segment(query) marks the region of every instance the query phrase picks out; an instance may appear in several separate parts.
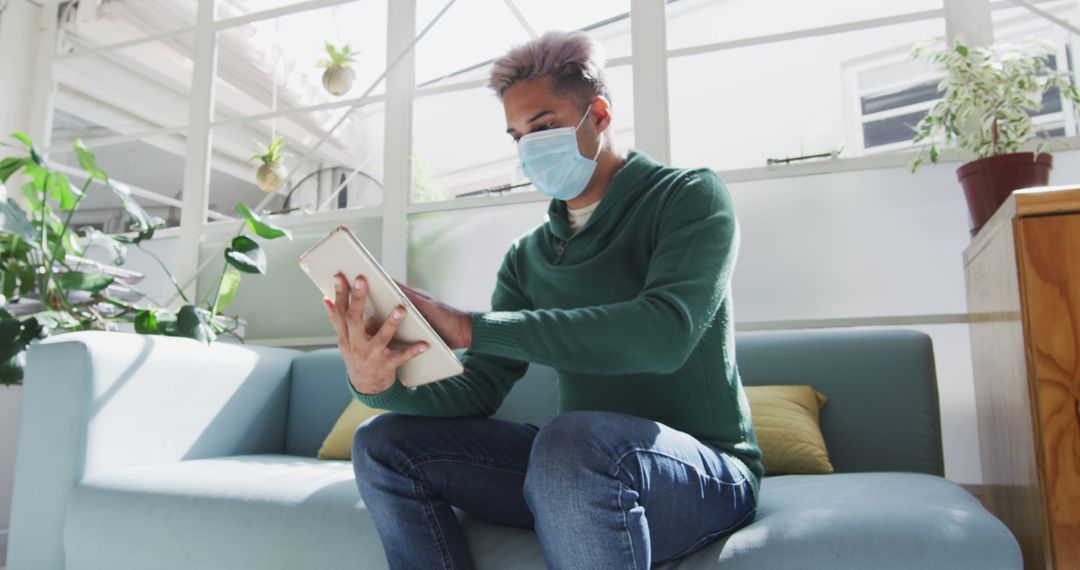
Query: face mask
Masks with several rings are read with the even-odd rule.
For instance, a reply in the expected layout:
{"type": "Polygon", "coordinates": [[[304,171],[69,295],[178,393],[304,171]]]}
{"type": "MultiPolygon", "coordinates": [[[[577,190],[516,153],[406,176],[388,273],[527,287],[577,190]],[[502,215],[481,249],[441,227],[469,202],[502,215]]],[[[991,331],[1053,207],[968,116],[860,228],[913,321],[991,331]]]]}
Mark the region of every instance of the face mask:
{"type": "Polygon", "coordinates": [[[576,127],[566,127],[545,130],[524,135],[518,140],[517,147],[523,171],[533,185],[546,194],[556,199],[571,200],[580,195],[587,185],[597,165],[596,158],[601,150],[598,145],[597,153],[592,160],[582,156],[578,147],[576,133],[589,114],[588,109],[576,127]]]}

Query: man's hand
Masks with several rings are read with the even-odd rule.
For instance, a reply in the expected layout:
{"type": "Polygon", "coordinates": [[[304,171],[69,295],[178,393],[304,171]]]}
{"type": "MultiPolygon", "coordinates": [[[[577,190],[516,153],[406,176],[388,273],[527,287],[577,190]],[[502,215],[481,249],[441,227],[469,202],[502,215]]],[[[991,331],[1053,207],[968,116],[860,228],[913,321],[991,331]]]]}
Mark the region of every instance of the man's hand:
{"type": "Polygon", "coordinates": [[[443,303],[431,297],[423,291],[415,289],[395,280],[395,282],[424,317],[451,349],[470,348],[472,339],[472,319],[470,314],[443,303]]]}
{"type": "Polygon", "coordinates": [[[392,386],[396,377],[396,368],[428,349],[427,342],[403,343],[392,340],[405,314],[404,306],[398,305],[387,320],[380,325],[374,316],[364,320],[364,310],[367,292],[366,280],[361,276],[357,276],[351,288],[343,274],[339,273],[335,275],[336,298],[333,302],[324,297],[323,302],[328,312],[328,316],[338,336],[338,345],[347,368],[350,381],[356,390],[364,394],[377,394],[392,386]]]}

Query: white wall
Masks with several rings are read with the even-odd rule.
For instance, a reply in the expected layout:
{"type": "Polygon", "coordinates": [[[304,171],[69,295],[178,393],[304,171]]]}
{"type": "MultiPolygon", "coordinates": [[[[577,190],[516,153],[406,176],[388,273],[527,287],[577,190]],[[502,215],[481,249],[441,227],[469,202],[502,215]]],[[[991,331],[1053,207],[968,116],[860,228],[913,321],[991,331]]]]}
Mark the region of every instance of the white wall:
{"type": "Polygon", "coordinates": [[[37,53],[37,44],[40,28],[40,15],[41,9],[27,2],[10,0],[0,3],[4,8],[0,15],[0,79],[0,136],[8,143],[8,134],[17,130],[30,131],[30,112],[32,71],[37,53]]]}
{"type": "MultiPolygon", "coordinates": [[[[15,0],[0,3],[4,7],[0,15],[0,138],[9,143],[8,134],[15,131],[30,131],[30,90],[33,66],[36,56],[37,39],[40,28],[40,9],[28,2],[15,0]]],[[[18,420],[21,388],[0,388],[0,568],[6,564],[7,544],[18,420]]]]}

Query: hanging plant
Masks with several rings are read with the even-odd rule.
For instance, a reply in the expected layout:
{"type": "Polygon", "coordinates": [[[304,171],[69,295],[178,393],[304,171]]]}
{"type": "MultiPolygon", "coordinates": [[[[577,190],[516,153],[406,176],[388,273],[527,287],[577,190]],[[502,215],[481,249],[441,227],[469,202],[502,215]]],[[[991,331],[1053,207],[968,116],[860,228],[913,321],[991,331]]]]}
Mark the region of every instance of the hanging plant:
{"type": "Polygon", "coordinates": [[[274,136],[269,146],[264,146],[256,141],[260,153],[253,156],[248,160],[261,160],[262,164],[256,174],[256,183],[263,192],[273,192],[287,177],[288,173],[283,163],[284,155],[284,142],[280,136],[274,136]]]}
{"type": "Polygon", "coordinates": [[[326,42],[326,49],[329,59],[320,60],[317,65],[325,68],[322,78],[323,86],[331,95],[338,96],[346,94],[351,88],[356,74],[349,64],[353,62],[355,55],[350,44],[346,44],[339,50],[330,42],[326,42]]]}

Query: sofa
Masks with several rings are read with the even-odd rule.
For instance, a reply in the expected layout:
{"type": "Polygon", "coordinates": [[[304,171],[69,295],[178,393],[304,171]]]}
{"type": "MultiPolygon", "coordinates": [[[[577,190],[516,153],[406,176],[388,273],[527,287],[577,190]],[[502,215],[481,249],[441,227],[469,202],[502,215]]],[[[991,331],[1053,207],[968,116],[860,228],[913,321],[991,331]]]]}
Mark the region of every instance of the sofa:
{"type": "MultiPolygon", "coordinates": [[[[378,535],[358,493],[350,462],[315,459],[322,441],[350,399],[344,366],[336,347],[309,351],[221,342],[208,346],[183,338],[91,331],[49,337],[29,351],[16,462],[8,570],[287,569],[386,568],[378,535]]],[[[943,478],[943,461],[934,360],[930,338],[916,331],[745,334],[737,338],[737,360],[746,385],[811,384],[830,399],[821,414],[821,426],[836,474],[766,476],[755,522],[686,558],[657,567],[693,569],[866,568],[1021,568],[1021,556],[1015,537],[966,490],[943,478]]],[[[480,569],[544,568],[542,554],[534,531],[490,525],[458,511],[480,569]]],[[[531,365],[495,416],[542,425],[555,413],[557,374],[547,366],[531,365]]]]}

